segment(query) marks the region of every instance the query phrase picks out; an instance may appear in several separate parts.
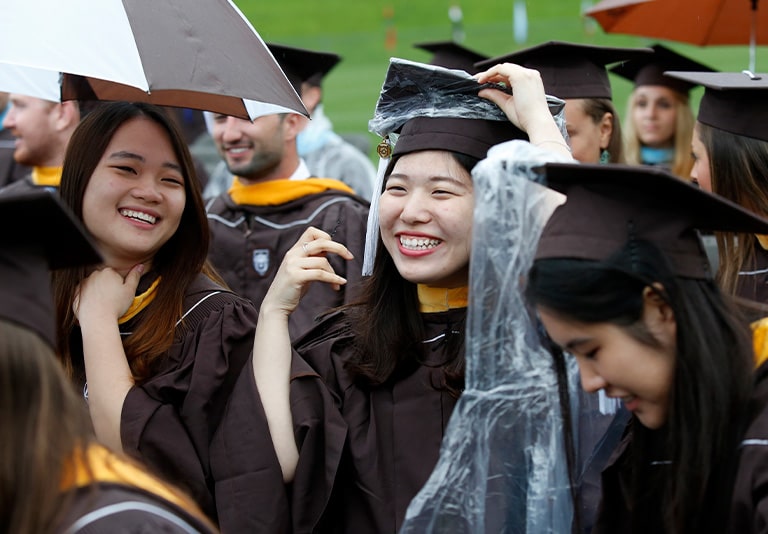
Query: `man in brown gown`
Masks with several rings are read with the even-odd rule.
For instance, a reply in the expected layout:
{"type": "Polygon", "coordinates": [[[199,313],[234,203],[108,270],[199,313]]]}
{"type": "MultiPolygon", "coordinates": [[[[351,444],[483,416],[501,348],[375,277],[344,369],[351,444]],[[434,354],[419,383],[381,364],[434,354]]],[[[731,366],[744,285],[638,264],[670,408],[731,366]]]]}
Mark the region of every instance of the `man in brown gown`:
{"type": "MultiPolygon", "coordinates": [[[[356,257],[351,263],[339,258],[329,258],[334,270],[349,281],[343,290],[337,291],[326,285],[317,284],[312,286],[291,318],[292,339],[312,326],[317,316],[330,308],[349,302],[361,277],[366,225],[369,205],[368,201],[356,195],[351,188],[339,180],[312,177],[305,163],[298,154],[296,139],[308,119],[296,113],[277,113],[273,111],[252,121],[221,115],[214,115],[213,134],[214,140],[230,171],[236,178],[230,190],[209,201],[206,206],[212,237],[209,259],[234,291],[247,298],[258,308],[272,281],[286,251],[294,245],[306,228],[313,226],[328,232],[336,240],[345,244],[356,257]]],[[[302,55],[295,53],[282,60],[281,67],[299,92],[302,80],[302,55]]]]}

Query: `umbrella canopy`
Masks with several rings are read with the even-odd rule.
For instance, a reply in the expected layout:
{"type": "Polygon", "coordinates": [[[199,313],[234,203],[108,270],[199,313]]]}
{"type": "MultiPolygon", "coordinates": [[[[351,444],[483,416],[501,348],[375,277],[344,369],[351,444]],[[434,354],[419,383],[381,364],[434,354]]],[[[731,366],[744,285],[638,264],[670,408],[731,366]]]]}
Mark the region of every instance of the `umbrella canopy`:
{"type": "Polygon", "coordinates": [[[64,73],[61,80],[61,100],[83,99],[143,101],[163,105],[207,110],[247,118],[251,117],[248,100],[307,115],[302,102],[258,33],[230,0],[207,0],[203,2],[190,2],[186,0],[158,0],[151,2],[136,0],[35,0],[6,0],[0,23],[0,63],[64,73]]]}
{"type": "Polygon", "coordinates": [[[699,45],[750,45],[750,70],[754,71],[754,51],[756,44],[768,44],[768,31],[757,32],[759,28],[768,28],[768,9],[758,9],[758,0],[602,0],[584,13],[595,19],[606,32],[641,36],[682,42],[699,45]]]}

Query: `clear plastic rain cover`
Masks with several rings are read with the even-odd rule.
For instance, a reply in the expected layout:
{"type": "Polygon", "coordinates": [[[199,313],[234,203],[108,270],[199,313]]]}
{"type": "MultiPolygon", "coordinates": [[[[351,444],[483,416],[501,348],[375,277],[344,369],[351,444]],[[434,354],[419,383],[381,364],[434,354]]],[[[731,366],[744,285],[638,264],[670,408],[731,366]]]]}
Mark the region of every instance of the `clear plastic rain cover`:
{"type": "MultiPolygon", "coordinates": [[[[556,206],[564,200],[563,196],[538,184],[537,166],[554,161],[566,161],[563,157],[523,141],[511,141],[492,148],[487,159],[479,163],[473,172],[476,202],[473,226],[473,239],[466,350],[466,388],[453,413],[442,446],[440,458],[428,482],[410,504],[400,533],[570,533],[573,514],[557,379],[549,352],[541,345],[536,320],[525,305],[523,291],[542,228],[556,206]]],[[[573,364],[569,365],[571,377],[577,375],[573,364]]]]}
{"type": "MultiPolygon", "coordinates": [[[[372,119],[368,123],[369,131],[383,137],[399,130],[405,122],[416,117],[450,117],[505,121],[509,120],[503,111],[494,103],[477,95],[479,90],[488,87],[512,92],[500,85],[489,83],[480,85],[472,75],[464,71],[411,61],[400,58],[391,58],[372,119]]],[[[548,94],[547,98],[550,109],[564,137],[568,139],[565,128],[563,115],[564,101],[548,94]]]]}

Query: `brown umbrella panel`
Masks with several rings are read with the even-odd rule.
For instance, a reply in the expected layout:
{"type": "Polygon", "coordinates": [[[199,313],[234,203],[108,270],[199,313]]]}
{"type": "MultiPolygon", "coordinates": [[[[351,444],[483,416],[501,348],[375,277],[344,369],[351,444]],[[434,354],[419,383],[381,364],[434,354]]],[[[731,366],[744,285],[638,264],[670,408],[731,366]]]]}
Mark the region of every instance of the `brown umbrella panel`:
{"type": "Polygon", "coordinates": [[[208,0],[196,2],[185,0],[166,0],[155,2],[140,0],[100,0],[96,5],[87,0],[71,0],[63,4],[54,0],[39,0],[40,4],[35,10],[24,0],[8,0],[1,25],[6,32],[0,44],[0,61],[11,65],[63,73],[61,99],[130,100],[219,112],[247,118],[245,99],[276,106],[307,115],[304,105],[261,37],[231,0],[208,0]],[[39,39],[41,32],[49,38],[39,39]]]}
{"type": "MultiPolygon", "coordinates": [[[[98,79],[68,74],[64,74],[62,78],[61,91],[61,100],[85,100],[145,102],[163,106],[197,109],[203,111],[209,111],[246,119],[251,119],[242,98],[230,96],[196,91],[164,89],[147,92],[132,86],[98,79]]],[[[287,98],[282,98],[287,103],[282,106],[307,115],[302,105],[300,110],[296,104],[291,104],[287,98]]],[[[273,98],[269,103],[273,103],[278,98],[273,98]]]]}

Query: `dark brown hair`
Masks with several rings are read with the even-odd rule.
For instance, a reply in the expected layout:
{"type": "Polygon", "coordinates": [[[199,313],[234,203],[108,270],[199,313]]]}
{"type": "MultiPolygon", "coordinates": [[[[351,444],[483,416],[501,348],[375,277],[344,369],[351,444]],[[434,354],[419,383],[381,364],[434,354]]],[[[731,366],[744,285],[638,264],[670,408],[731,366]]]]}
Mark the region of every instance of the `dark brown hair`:
{"type": "Polygon", "coordinates": [[[84,404],[70,387],[50,347],[31,331],[7,321],[0,321],[0,431],[3,441],[0,456],[0,523],[4,532],[42,533],[51,531],[52,522],[64,505],[57,475],[78,447],[85,445],[93,439],[89,417],[84,404]]]}
{"type": "MultiPolygon", "coordinates": [[[[768,142],[730,133],[698,122],[696,128],[700,139],[708,155],[712,191],[764,217],[768,215],[768,142]]],[[[735,294],[740,270],[751,267],[755,260],[755,237],[750,234],[716,233],[719,255],[718,281],[725,292],[735,294]]]]}
{"type": "MultiPolygon", "coordinates": [[[[80,124],[72,136],[65,156],[60,189],[61,198],[69,205],[79,219],[83,221],[83,198],[91,177],[108,145],[118,129],[129,120],[140,118],[148,119],[158,125],[166,132],[182,171],[186,196],[185,205],[177,231],[160,249],[153,258],[152,267],[162,278],[153,305],[143,313],[131,336],[124,340],[124,349],[135,380],[140,383],[151,375],[153,362],[165,353],[173,342],[175,324],[181,316],[183,297],[188,286],[201,271],[215,276],[206,261],[210,236],[203,202],[192,158],[182,135],[173,122],[161,108],[143,103],[116,102],[103,105],[89,114],[80,124]]],[[[76,289],[88,272],[83,266],[54,272],[53,285],[58,327],[57,342],[59,354],[70,373],[74,373],[70,342],[77,323],[72,307],[76,289]]]]}
{"type": "Polygon", "coordinates": [[[606,98],[590,98],[586,99],[582,99],[584,112],[595,124],[599,124],[606,113],[610,113],[612,118],[612,131],[608,146],[606,148],[610,155],[610,163],[624,163],[624,151],[620,120],[612,101],[606,98]]]}
{"type": "MultiPolygon", "coordinates": [[[[61,488],[72,469],[80,469],[88,480],[97,480],[88,451],[97,444],[86,405],[72,387],[50,346],[32,331],[8,321],[0,320],[0,431],[3,441],[0,454],[0,532],[34,534],[57,532],[68,525],[61,525],[74,496],[69,487],[61,488]]],[[[209,523],[192,499],[182,491],[146,472],[152,478],[180,501],[184,508],[213,531],[215,527],[209,523]]],[[[106,459],[120,463],[128,463],[142,470],[146,468],[120,455],[110,452],[106,459]]],[[[97,486],[90,484],[89,489],[95,493],[97,486]]]]}

